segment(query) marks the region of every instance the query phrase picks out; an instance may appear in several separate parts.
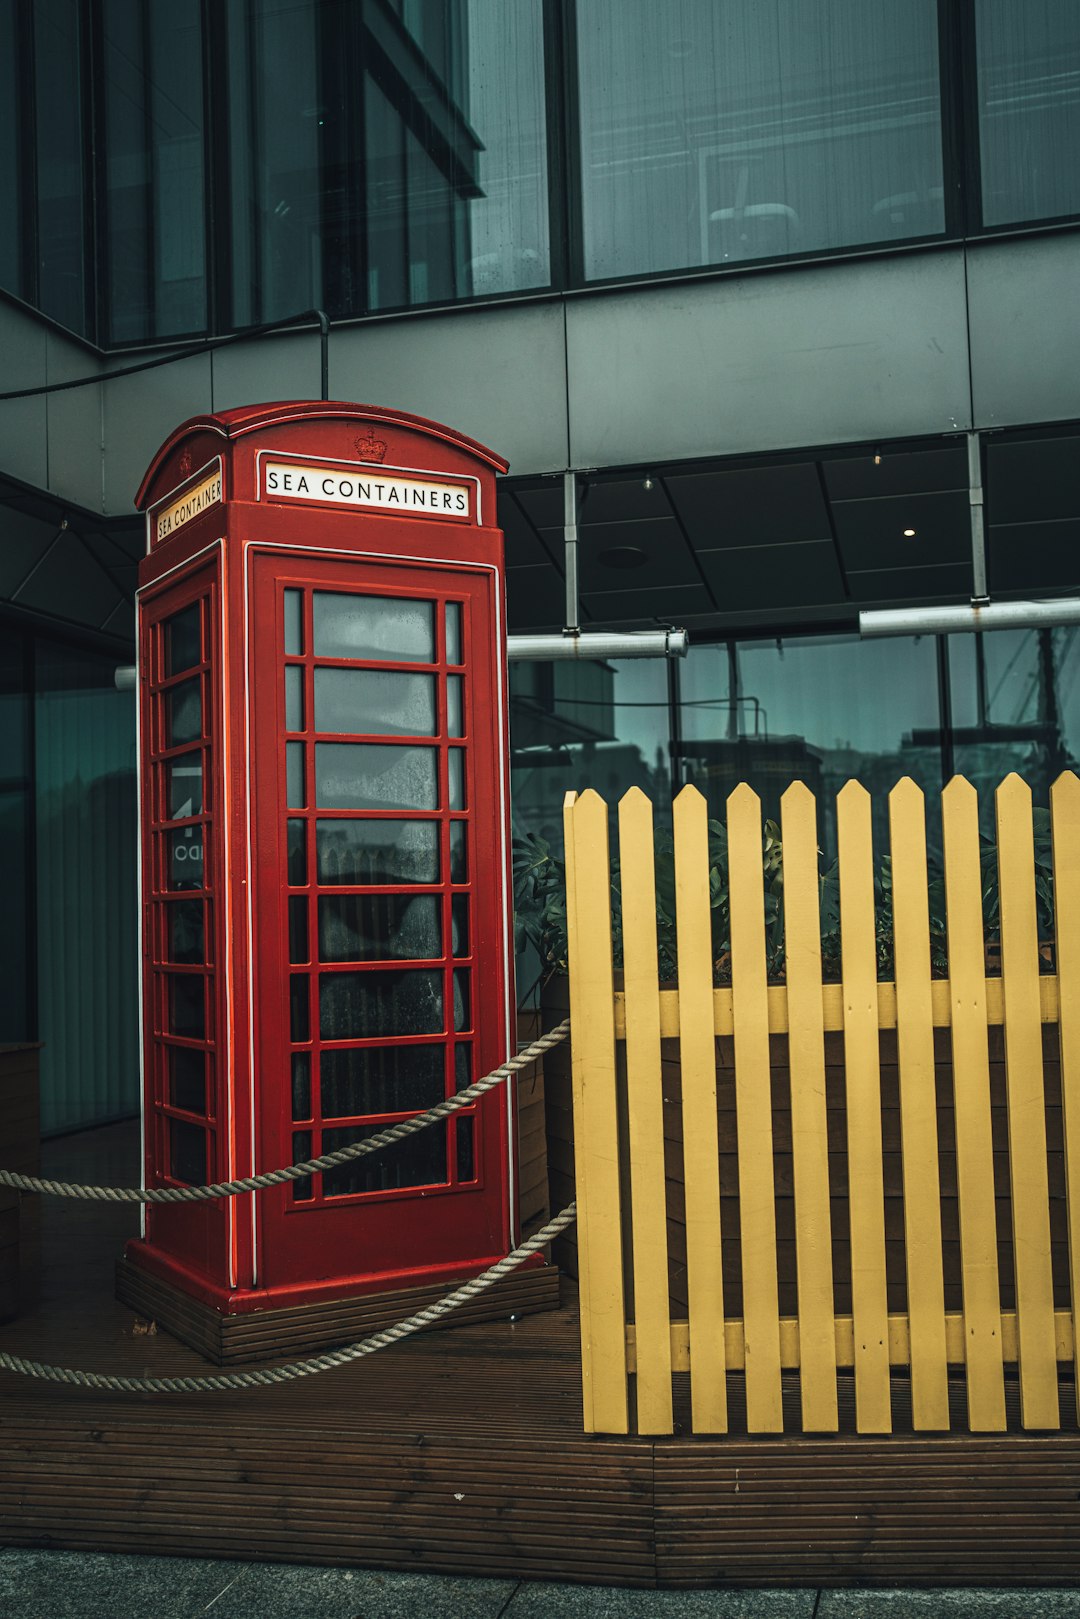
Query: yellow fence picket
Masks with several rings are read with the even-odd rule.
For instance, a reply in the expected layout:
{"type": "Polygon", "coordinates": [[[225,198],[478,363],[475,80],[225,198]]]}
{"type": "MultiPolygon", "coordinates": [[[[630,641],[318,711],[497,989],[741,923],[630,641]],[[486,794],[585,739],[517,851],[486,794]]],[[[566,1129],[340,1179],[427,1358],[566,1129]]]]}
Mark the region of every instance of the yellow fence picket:
{"type": "Polygon", "coordinates": [[[733,1007],[747,1419],[749,1432],[779,1432],[783,1431],[767,986],[765,953],[761,807],[757,795],[743,783],[727,799],[733,1007]]]}
{"type": "Polygon", "coordinates": [[[888,1433],[892,1429],[890,1386],[885,1238],[874,875],[870,794],[858,783],[850,780],[838,794],[837,808],[843,988],[843,1023],[846,1093],[850,1241],[855,1375],[856,1423],[859,1433],[888,1433]]]}
{"type": "Polygon", "coordinates": [[[1003,1431],[1006,1424],[990,1095],[984,940],[977,792],[966,779],[957,776],[946,787],[942,800],[957,1174],[964,1315],[968,1421],[971,1431],[1003,1431]]]}
{"type": "Polygon", "coordinates": [[[626,1072],[636,1355],[637,1429],[640,1433],[671,1434],[673,1425],[667,1229],[657,950],[657,922],[652,803],[639,788],[633,787],[618,805],[623,945],[626,1004],[626,1072]]]}
{"type": "Polygon", "coordinates": [[[679,1036],[682,1094],[683,1150],[692,1427],[695,1433],[722,1433],[728,1430],[717,1107],[716,1044],[713,1029],[713,961],[709,875],[707,804],[698,789],[688,785],[676,797],[673,809],[680,1019],[679,1036]]]}
{"type": "Polygon", "coordinates": [[[930,977],[928,892],[924,798],[911,778],[903,778],[889,794],[889,803],[906,1265],[911,1365],[913,1425],[916,1430],[948,1430],[949,1418],[933,1022],[930,977]]]}
{"type": "Polygon", "coordinates": [[[796,781],[781,798],[781,827],[784,863],[784,938],[789,1020],[789,1050],[802,1424],[805,1432],[835,1431],[838,1426],[835,1319],[825,1077],[818,858],[815,798],[805,784],[796,781]]]}
{"type": "Polygon", "coordinates": [[[1056,966],[1060,992],[1059,1035],[1069,1241],[1070,1301],[1074,1332],[1075,1393],[1080,1418],[1080,1333],[1076,1332],[1080,1298],[1080,777],[1067,771],[1051,786],[1056,966]]]}
{"type": "Polygon", "coordinates": [[[568,911],[574,1117],[578,1211],[578,1246],[584,1257],[580,1318],[583,1391],[586,1432],[628,1433],[627,1362],[617,1115],[608,814],[606,804],[591,790],[565,804],[564,821],[568,892],[574,897],[568,911]]]}
{"type": "Polygon", "coordinates": [[[1005,1006],[1006,1081],[1022,1422],[1025,1428],[1048,1429],[1059,1425],[1050,1240],[1048,1174],[1039,990],[1039,953],[1034,880],[1034,845],[1030,788],[1013,773],[998,787],[995,797],[1000,889],[1002,974],[1005,1006]]]}

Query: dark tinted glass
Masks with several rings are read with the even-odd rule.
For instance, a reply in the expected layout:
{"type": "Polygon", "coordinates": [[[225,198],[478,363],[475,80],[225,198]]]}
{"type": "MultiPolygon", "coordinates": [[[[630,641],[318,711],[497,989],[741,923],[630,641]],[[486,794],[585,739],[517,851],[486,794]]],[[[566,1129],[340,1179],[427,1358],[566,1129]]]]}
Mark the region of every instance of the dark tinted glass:
{"type": "Polygon", "coordinates": [[[586,274],[598,278],[749,260],[939,233],[944,229],[936,0],[696,0],[672,0],[658,9],[654,0],[579,0],[577,36],[586,274]]]}
{"type": "Polygon", "coordinates": [[[976,0],[975,9],[983,219],[987,226],[1080,214],[1080,7],[1075,0],[976,0]]]}
{"type": "Polygon", "coordinates": [[[296,1052],[291,1056],[292,1118],[300,1120],[311,1117],[311,1089],[310,1056],[309,1052],[296,1052]]]}
{"type": "Polygon", "coordinates": [[[441,929],[441,900],[435,895],[324,895],[319,898],[319,956],[321,961],[348,961],[439,958],[442,954],[441,929]]]}
{"type": "Polygon", "coordinates": [[[200,814],[203,808],[203,788],[202,753],[197,751],[166,761],[166,792],[168,818],[176,820],[200,814]]]}
{"type": "Polygon", "coordinates": [[[164,621],[165,655],[165,676],[176,675],[202,662],[200,634],[200,605],[197,601],[164,621]]]}
{"type": "Polygon", "coordinates": [[[458,1116],[456,1124],[457,1166],[457,1180],[464,1182],[472,1181],[475,1177],[474,1134],[474,1119],[470,1116],[458,1116]]]}
{"type": "Polygon", "coordinates": [[[303,964],[309,960],[308,937],[308,901],[305,895],[293,895],[288,900],[290,962],[303,964]]]}
{"type": "MultiPolygon", "coordinates": [[[[444,1123],[431,1126],[386,1149],[363,1156],[337,1169],[325,1172],[323,1178],[324,1195],[329,1197],[423,1185],[445,1183],[447,1179],[446,1150],[446,1127],[444,1123]]],[[[323,1151],[333,1152],[360,1139],[369,1132],[367,1126],[327,1129],[323,1131],[323,1151]]]]}
{"type": "Polygon", "coordinates": [[[201,889],[204,883],[203,828],[197,825],[182,828],[168,833],[168,858],[167,885],[170,890],[201,889]]]}
{"type": "Polygon", "coordinates": [[[205,1014],[204,979],[201,974],[171,975],[168,979],[168,1029],[173,1034],[194,1039],[205,1039],[205,1014]]]}
{"type": "Polygon", "coordinates": [[[450,823],[450,879],[454,884],[468,881],[467,840],[466,822],[456,821],[450,823]]]}
{"type": "Polygon", "coordinates": [[[290,1038],[295,1043],[305,1043],[310,1037],[309,988],[309,981],[306,975],[293,974],[290,979],[290,1038]]]}
{"type": "Polygon", "coordinates": [[[204,903],[201,899],[176,901],[166,907],[166,945],[168,960],[180,964],[201,964],[205,961],[204,903]]]}
{"type": "Polygon", "coordinates": [[[470,955],[469,920],[469,900],[467,895],[455,894],[452,898],[452,952],[455,957],[464,957],[470,955]]]}
{"type": "Polygon", "coordinates": [[[166,724],[166,742],[169,747],[198,740],[202,730],[201,679],[197,677],[169,689],[165,694],[166,724]]]}
{"type": "Polygon", "coordinates": [[[103,0],[101,13],[104,120],[104,211],[107,236],[107,325],[110,340],[123,342],[203,329],[206,319],[202,37],[200,0],[170,0],[168,5],[138,5],[129,0],[103,0]]]}
{"type": "Polygon", "coordinates": [[[321,1101],[324,1118],[422,1111],[443,1100],[445,1092],[444,1069],[444,1049],[442,1045],[408,1045],[324,1051],[321,1057],[321,1101]]]}
{"type": "MultiPolygon", "coordinates": [[[[298,1164],[308,1161],[312,1156],[312,1136],[310,1131],[294,1132],[292,1142],[293,1162],[298,1164]]],[[[300,1201],[309,1200],[313,1195],[313,1185],[311,1176],[304,1176],[291,1183],[295,1200],[300,1201]]]]}
{"type": "Polygon", "coordinates": [[[170,1085],[169,1098],[172,1105],[185,1111],[202,1115],[206,1110],[206,1097],[205,1056],[203,1052],[180,1047],[169,1047],[168,1060],[170,1085]]]}
{"type": "Polygon", "coordinates": [[[287,826],[287,873],[290,886],[302,886],[307,884],[307,862],[306,853],[307,837],[306,822],[300,819],[289,819],[287,826]]]}
{"type": "Polygon", "coordinates": [[[207,1185],[206,1168],[206,1134],[205,1129],[186,1121],[171,1118],[168,1122],[169,1132],[169,1153],[170,1175],[174,1180],[190,1185],[207,1185]]]}
{"type": "Polygon", "coordinates": [[[373,884],[434,883],[439,880],[439,827],[437,822],[378,819],[352,820],[320,820],[316,823],[318,878],[320,884],[373,884]]]}
{"type": "Polygon", "coordinates": [[[443,1025],[442,974],[431,970],[325,973],[320,978],[320,1033],[324,1039],[364,1038],[441,1032],[443,1025]]]}
{"type": "Polygon", "coordinates": [[[89,336],[88,207],[82,65],[82,54],[89,44],[82,36],[83,9],[69,0],[34,0],[33,7],[24,8],[33,20],[36,161],[32,173],[36,171],[38,300],[42,310],[69,328],[89,336]]]}

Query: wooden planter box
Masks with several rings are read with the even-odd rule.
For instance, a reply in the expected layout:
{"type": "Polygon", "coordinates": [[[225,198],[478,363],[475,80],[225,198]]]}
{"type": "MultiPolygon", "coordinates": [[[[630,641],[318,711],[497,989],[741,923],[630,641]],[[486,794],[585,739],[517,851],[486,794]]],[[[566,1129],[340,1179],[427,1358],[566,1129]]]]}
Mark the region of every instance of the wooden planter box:
{"type": "MultiPolygon", "coordinates": [[[[786,1036],[770,1037],[780,1315],[796,1316],[795,1210],[792,1183],[791,1119],[786,1036]]],[[[898,1076],[895,1031],[881,1032],[881,1084],[888,1305],[891,1312],[906,1311],[898,1076]]],[[[842,1034],[825,1035],[830,1187],[832,1205],[835,1311],[841,1315],[851,1313],[845,1090],[842,1034]]],[[[742,1317],[733,1040],[717,1037],[717,1077],[725,1315],[730,1319],[742,1317]]],[[[662,1049],[670,1298],[672,1317],[687,1318],[686,1247],[682,1162],[681,1081],[677,1042],[664,1040],[662,1049]]],[[[935,1030],[938,1128],[946,1311],[962,1310],[962,1294],[950,1037],[948,1029],[935,1030]]],[[[1053,1276],[1056,1308],[1070,1308],[1058,1028],[1052,1023],[1042,1028],[1047,1131],[1053,1276]]],[[[551,1207],[562,1208],[574,1197],[574,1151],[570,1048],[564,1043],[544,1057],[544,1077],[551,1207]]],[[[1015,1309],[1003,1029],[989,1029],[990,1077],[1001,1300],[1002,1310],[1015,1309]]],[[[558,981],[549,986],[544,1015],[547,1027],[568,1013],[568,986],[558,981]]],[[[577,1276],[576,1227],[571,1227],[555,1246],[553,1257],[564,1271],[577,1276]]],[[[624,1080],[624,1045],[617,1045],[619,1076],[624,1080]]],[[[622,1197],[629,1196],[625,1162],[622,1197]]]]}

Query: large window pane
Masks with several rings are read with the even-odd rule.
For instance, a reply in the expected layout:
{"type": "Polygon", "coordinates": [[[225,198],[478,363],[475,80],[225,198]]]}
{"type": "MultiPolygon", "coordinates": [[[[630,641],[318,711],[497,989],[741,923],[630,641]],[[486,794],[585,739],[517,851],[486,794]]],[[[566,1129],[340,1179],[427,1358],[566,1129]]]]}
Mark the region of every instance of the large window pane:
{"type": "Polygon", "coordinates": [[[1048,806],[1050,786],[1063,769],[1077,769],[1080,758],[1080,629],[1074,626],[1034,631],[1001,631],[979,636],[967,634],[950,636],[949,645],[955,769],[979,788],[982,829],[992,835],[994,823],[993,791],[1005,776],[1015,770],[1031,786],[1036,804],[1048,806]]]}
{"type": "Polygon", "coordinates": [[[1080,7],[1075,0],[975,0],[983,216],[984,224],[995,225],[1080,213],[1080,7]]]}
{"type": "Polygon", "coordinates": [[[234,302],[237,322],[267,320],[321,306],[338,315],[545,286],[549,278],[542,7],[537,0],[508,6],[501,0],[443,0],[437,5],[320,5],[311,0],[254,0],[250,7],[227,7],[233,195],[234,302]]]}
{"type": "Polygon", "coordinates": [[[792,780],[802,780],[816,793],[819,809],[819,840],[829,857],[835,854],[835,795],[848,779],[857,779],[873,794],[876,836],[881,850],[887,849],[887,794],[901,777],[911,776],[929,793],[939,793],[942,783],[936,643],[932,637],[872,640],[813,637],[693,648],[681,670],[683,772],[709,799],[710,814],[724,818],[726,797],[743,780],[761,796],[764,817],[780,820],[780,796],[792,780]]]}
{"type": "Polygon", "coordinates": [[[653,0],[580,0],[577,8],[586,274],[600,278],[772,257],[940,233],[944,227],[935,0],[670,0],[659,13],[653,0]]]}
{"type": "Polygon", "coordinates": [[[16,0],[0,0],[0,217],[5,223],[0,235],[0,286],[22,297],[28,296],[24,278],[23,243],[23,192],[25,169],[22,148],[25,132],[20,93],[21,89],[16,0]]]}
{"type": "Polygon", "coordinates": [[[102,16],[103,27],[108,339],[130,341],[203,329],[206,322],[206,292],[202,64],[202,33],[198,0],[171,0],[170,5],[144,6],[137,0],[106,0],[102,16]]]}
{"type": "Polygon", "coordinates": [[[90,238],[85,213],[87,200],[82,91],[80,7],[76,0],[36,0],[33,7],[34,83],[36,106],[37,246],[38,305],[44,312],[75,331],[90,335],[88,271],[85,246],[90,238]]]}
{"type": "Polygon", "coordinates": [[[668,675],[665,659],[604,662],[515,662],[510,665],[512,776],[515,822],[520,831],[534,832],[562,847],[562,798],[568,785],[580,791],[592,786],[612,805],[635,784],[649,795],[660,813],[668,811],[670,800],[668,675]]]}

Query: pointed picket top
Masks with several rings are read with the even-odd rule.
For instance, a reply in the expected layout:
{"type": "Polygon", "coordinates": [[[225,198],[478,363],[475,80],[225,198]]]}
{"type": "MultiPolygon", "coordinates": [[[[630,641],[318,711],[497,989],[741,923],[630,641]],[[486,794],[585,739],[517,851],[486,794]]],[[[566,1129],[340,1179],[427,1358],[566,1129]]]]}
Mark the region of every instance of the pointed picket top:
{"type": "Polygon", "coordinates": [[[647,805],[649,810],[653,809],[652,801],[636,783],[624,793],[619,801],[620,808],[625,807],[631,809],[640,808],[641,804],[647,805]]]}
{"type": "Polygon", "coordinates": [[[760,812],[760,797],[746,781],[739,783],[728,796],[726,801],[729,808],[752,810],[756,807],[760,812]]]}
{"type": "Polygon", "coordinates": [[[607,810],[607,803],[595,789],[587,788],[577,798],[577,807],[591,808],[598,804],[607,810]]]}
{"type": "Polygon", "coordinates": [[[677,814],[681,805],[685,812],[694,809],[699,803],[707,806],[707,799],[694,784],[686,784],[673,799],[673,808],[677,814]]]}
{"type": "Polygon", "coordinates": [[[871,799],[871,795],[862,783],[851,777],[837,793],[837,804],[861,804],[871,799]]]}
{"type": "Polygon", "coordinates": [[[1032,805],[1032,791],[1027,782],[1015,772],[1010,772],[995,790],[995,801],[1020,809],[1032,805]]]}
{"type": "Polygon", "coordinates": [[[793,780],[785,790],[781,797],[781,808],[787,805],[794,809],[808,802],[816,809],[816,797],[807,784],[799,780],[793,780]]]}
{"type": "Polygon", "coordinates": [[[1067,803],[1075,801],[1080,792],[1080,775],[1071,770],[1063,770],[1050,787],[1050,797],[1052,805],[1056,797],[1067,803]]]}
{"type": "Polygon", "coordinates": [[[923,806],[925,802],[925,795],[922,788],[911,776],[905,775],[897,781],[888,796],[890,804],[907,804],[923,806]]]}
{"type": "Polygon", "coordinates": [[[949,802],[958,806],[969,804],[973,799],[977,804],[978,792],[974,785],[962,774],[953,775],[943,790],[942,797],[943,803],[949,802]]]}

